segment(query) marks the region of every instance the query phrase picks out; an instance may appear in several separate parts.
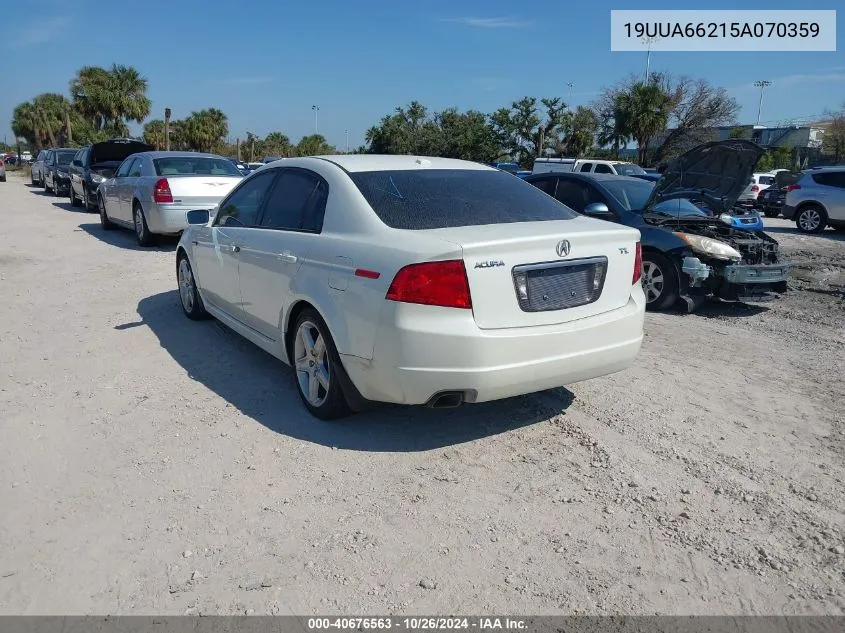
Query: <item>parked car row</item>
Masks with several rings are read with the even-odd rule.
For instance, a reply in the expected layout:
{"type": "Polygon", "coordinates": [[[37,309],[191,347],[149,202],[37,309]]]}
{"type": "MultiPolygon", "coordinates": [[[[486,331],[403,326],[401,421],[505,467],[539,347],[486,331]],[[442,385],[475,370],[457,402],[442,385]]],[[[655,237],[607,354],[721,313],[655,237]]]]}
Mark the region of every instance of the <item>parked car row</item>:
{"type": "Polygon", "coordinates": [[[520,178],[500,168],[459,160],[410,156],[340,155],[273,160],[244,177],[229,158],[189,152],[156,152],[121,139],[80,149],[71,162],[84,186],[87,170],[101,179],[77,195],[96,200],[103,228],[131,227],[140,244],[149,244],[154,233],[182,233],[174,258],[182,312],[192,320],[213,317],[293,368],[303,405],[318,419],[335,419],[378,402],[449,407],[530,393],[620,371],[632,363],[642,345],[645,308],[666,309],[681,299],[691,311],[709,294],[728,300],[759,301],[786,291],[788,264],[779,257],[777,242],[762,231],[743,225],[734,207],[763,150],[752,142],[736,139],[702,145],[668,165],[657,183],[636,177],[585,170],[536,174],[520,178]]]}
{"type": "Polygon", "coordinates": [[[731,140],[704,144],[689,151],[667,167],[657,182],[636,177],[592,172],[553,172],[528,176],[526,180],[580,213],[637,228],[641,235],[643,258],[643,279],[648,309],[670,310],[682,299],[688,311],[696,309],[709,295],[732,301],[765,301],[786,291],[789,265],[779,257],[777,241],[765,233],[758,213],[736,209],[736,204],[763,150],[751,141],[731,140]]]}
{"type": "Polygon", "coordinates": [[[840,231],[845,230],[845,166],[832,166],[812,168],[796,174],[784,170],[776,174],[776,182],[760,193],[755,204],[768,217],[777,217],[782,214],[785,219],[794,220],[799,231],[806,233],[819,233],[829,226],[840,231]]]}

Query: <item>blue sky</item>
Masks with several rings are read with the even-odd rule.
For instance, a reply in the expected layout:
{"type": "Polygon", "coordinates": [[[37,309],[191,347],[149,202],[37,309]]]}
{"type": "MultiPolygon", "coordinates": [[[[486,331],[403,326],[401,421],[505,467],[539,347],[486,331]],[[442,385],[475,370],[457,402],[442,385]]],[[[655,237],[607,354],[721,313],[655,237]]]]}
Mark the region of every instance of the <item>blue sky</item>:
{"type": "MultiPolygon", "coordinates": [[[[676,2],[624,2],[619,6],[602,2],[515,2],[511,0],[409,2],[377,0],[248,1],[186,0],[123,2],[41,0],[6,3],[3,8],[3,65],[0,74],[0,135],[12,139],[10,123],[13,106],[41,92],[67,92],[68,82],[81,65],[135,65],[148,80],[154,118],[163,118],[164,107],[171,106],[175,119],[205,107],[217,107],[228,113],[232,140],[249,130],[261,135],[279,129],[295,141],[314,130],[313,104],[319,105],[318,131],[343,150],[348,129],[351,147],[362,143],[367,128],[396,107],[415,99],[438,110],[450,106],[491,111],[525,95],[567,97],[567,82],[573,82],[572,105],[588,103],[605,87],[632,72],[644,72],[646,52],[610,52],[610,8],[643,9],[680,8],[676,2]]],[[[845,101],[845,48],[840,27],[836,52],[816,53],[652,53],[651,69],[705,78],[728,89],[742,106],[741,122],[754,123],[759,92],[750,84],[757,79],[771,79],[764,101],[762,122],[771,124],[839,108],[845,101]]],[[[767,10],[797,7],[782,0],[758,2],[717,2],[707,9],[759,9],[762,21],[767,10]]],[[[812,9],[836,9],[838,1],[824,0],[812,3],[812,9]]]]}

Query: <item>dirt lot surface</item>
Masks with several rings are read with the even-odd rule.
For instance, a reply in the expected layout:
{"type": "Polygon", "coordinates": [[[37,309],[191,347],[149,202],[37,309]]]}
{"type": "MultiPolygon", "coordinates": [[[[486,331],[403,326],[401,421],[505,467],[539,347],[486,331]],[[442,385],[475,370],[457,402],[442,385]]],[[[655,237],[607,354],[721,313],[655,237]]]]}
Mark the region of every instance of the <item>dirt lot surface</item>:
{"type": "Polygon", "coordinates": [[[140,250],[129,232],[102,232],[96,215],[82,212],[11,175],[0,195],[0,614],[356,613],[637,614],[840,614],[845,612],[845,371],[845,234],[800,237],[786,221],[767,221],[797,268],[791,293],[763,309],[711,303],[698,314],[648,315],[644,348],[634,367],[623,373],[528,397],[446,411],[388,406],[338,423],[320,423],[303,412],[289,369],[214,321],[193,323],[182,316],[175,284],[174,241],[140,250]]]}

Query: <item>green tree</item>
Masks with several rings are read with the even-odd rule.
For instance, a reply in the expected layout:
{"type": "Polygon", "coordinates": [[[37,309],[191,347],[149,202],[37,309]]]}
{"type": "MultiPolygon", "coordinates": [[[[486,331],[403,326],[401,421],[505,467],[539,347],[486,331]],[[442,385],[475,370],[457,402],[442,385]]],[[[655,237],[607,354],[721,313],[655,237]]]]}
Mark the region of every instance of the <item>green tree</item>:
{"type": "Polygon", "coordinates": [[[843,103],[841,112],[833,115],[826,127],[822,143],[822,147],[825,152],[833,155],[834,161],[838,164],[845,156],[845,103],[843,103]]]}
{"type": "Polygon", "coordinates": [[[319,134],[311,134],[303,137],[296,146],[296,155],[301,156],[317,156],[337,153],[335,147],[329,145],[324,137],[319,134]]]}
{"type": "Polygon", "coordinates": [[[296,155],[297,149],[292,144],[288,136],[278,131],[269,133],[264,139],[261,148],[261,156],[272,156],[291,157],[296,155]]]}
{"type": "Polygon", "coordinates": [[[590,108],[583,106],[578,106],[571,120],[571,128],[560,148],[560,152],[566,156],[577,157],[583,156],[593,145],[599,128],[599,121],[595,112],[590,108]]]}
{"type": "Polygon", "coordinates": [[[25,102],[17,105],[13,112],[11,128],[16,137],[22,137],[32,147],[34,152],[40,151],[43,146],[42,135],[42,125],[38,114],[35,107],[32,102],[25,102]]]}
{"type": "Polygon", "coordinates": [[[434,115],[434,123],[438,128],[439,132],[436,144],[439,150],[438,155],[444,157],[487,163],[494,161],[499,157],[500,149],[496,135],[485,114],[481,112],[472,110],[462,113],[455,108],[450,108],[434,115]]]}
{"type": "Polygon", "coordinates": [[[147,95],[148,81],[133,67],[114,64],[110,70],[93,66],[82,67],[70,83],[70,92],[75,109],[88,119],[93,129],[102,130],[107,128],[115,134],[124,136],[128,135],[128,121],[140,123],[149,115],[151,103],[147,95]]]}
{"type": "Polygon", "coordinates": [[[166,144],[164,125],[164,121],[160,119],[155,119],[146,123],[143,128],[143,138],[146,143],[154,146],[156,150],[161,150],[165,148],[166,144]]]}
{"type": "Polygon", "coordinates": [[[442,131],[423,105],[416,101],[412,101],[407,108],[397,107],[394,114],[382,118],[379,124],[370,128],[366,135],[370,153],[379,154],[426,155],[440,155],[442,148],[442,131]]]}
{"type": "Polygon", "coordinates": [[[490,120],[499,146],[524,167],[531,167],[534,158],[538,157],[545,148],[558,146],[563,135],[568,132],[570,116],[563,101],[559,98],[544,98],[540,101],[546,112],[541,112],[535,97],[525,97],[512,103],[510,108],[501,108],[491,115],[490,120]]]}
{"type": "Polygon", "coordinates": [[[629,90],[621,92],[617,95],[614,110],[614,118],[621,133],[636,141],[638,148],[638,162],[644,165],[651,139],[665,131],[667,125],[671,103],[670,97],[656,82],[648,83],[636,82],[629,90]]]}
{"type": "Polygon", "coordinates": [[[209,108],[197,112],[193,112],[176,126],[177,133],[182,141],[189,149],[204,152],[212,152],[222,143],[228,134],[228,123],[227,116],[221,110],[214,108],[209,108]]]}

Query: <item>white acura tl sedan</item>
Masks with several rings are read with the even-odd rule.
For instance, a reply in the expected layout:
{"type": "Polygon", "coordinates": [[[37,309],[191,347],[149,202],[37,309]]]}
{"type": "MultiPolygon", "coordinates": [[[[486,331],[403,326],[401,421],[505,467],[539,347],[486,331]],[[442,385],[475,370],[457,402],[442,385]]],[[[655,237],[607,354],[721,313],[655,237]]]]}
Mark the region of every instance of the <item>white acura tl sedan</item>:
{"type": "Polygon", "coordinates": [[[493,400],[544,390],[622,370],[632,363],[642,344],[645,300],[641,284],[641,253],[638,230],[578,215],[537,188],[508,173],[468,161],[408,156],[339,155],[285,159],[262,167],[241,182],[212,212],[196,210],[177,247],[176,266],[182,307],[188,318],[214,317],[295,369],[297,387],[307,410],[320,419],[340,418],[375,401],[441,407],[493,400]]]}

